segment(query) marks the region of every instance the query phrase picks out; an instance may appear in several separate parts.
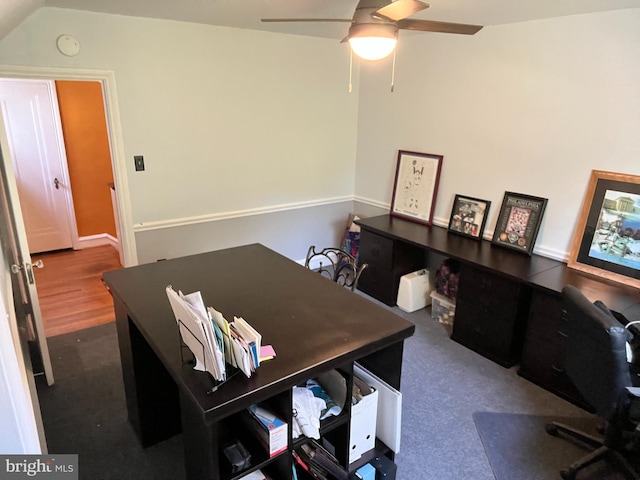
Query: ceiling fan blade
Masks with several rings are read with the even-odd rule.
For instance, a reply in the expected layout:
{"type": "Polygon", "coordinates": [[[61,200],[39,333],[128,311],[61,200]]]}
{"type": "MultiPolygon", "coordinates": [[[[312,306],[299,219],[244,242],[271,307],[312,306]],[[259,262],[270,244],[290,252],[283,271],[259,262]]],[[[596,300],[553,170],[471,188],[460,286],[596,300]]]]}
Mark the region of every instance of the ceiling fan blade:
{"type": "Polygon", "coordinates": [[[343,19],[321,18],[268,18],[266,19],[261,19],[261,22],[267,23],[272,22],[346,22],[350,23],[353,21],[350,19],[343,19]]]}
{"type": "Polygon", "coordinates": [[[380,15],[391,20],[396,21],[404,19],[416,13],[429,7],[429,4],[416,0],[397,0],[375,11],[375,15],[380,15]]]}
{"type": "Polygon", "coordinates": [[[437,32],[446,33],[473,35],[483,28],[484,26],[434,21],[426,20],[414,20],[407,19],[396,22],[400,29],[419,31],[437,32]]]}

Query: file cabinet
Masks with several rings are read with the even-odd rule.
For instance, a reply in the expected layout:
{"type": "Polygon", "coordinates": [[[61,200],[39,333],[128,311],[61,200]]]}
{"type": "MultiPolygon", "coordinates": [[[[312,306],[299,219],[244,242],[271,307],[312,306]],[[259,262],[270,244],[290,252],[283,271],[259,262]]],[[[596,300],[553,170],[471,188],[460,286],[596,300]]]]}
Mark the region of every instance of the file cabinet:
{"type": "Polygon", "coordinates": [[[640,291],[623,285],[602,281],[590,276],[568,268],[563,264],[531,277],[531,303],[521,362],[518,372],[520,376],[589,411],[593,410],[579,393],[564,371],[563,364],[566,346],[566,332],[562,301],[562,288],[568,284],[574,285],[591,301],[601,300],[611,309],[623,314],[629,321],[640,320],[640,291]]]}
{"type": "Polygon", "coordinates": [[[528,293],[519,282],[515,282],[499,275],[477,269],[467,264],[461,264],[452,339],[506,367],[514,365],[519,359],[526,323],[526,311],[528,303],[528,293]]]}
{"type": "Polygon", "coordinates": [[[529,319],[519,372],[519,375],[541,386],[561,397],[586,409],[591,409],[563,370],[563,364],[566,341],[566,318],[562,312],[562,295],[549,293],[537,289],[532,292],[531,306],[529,319]]]}

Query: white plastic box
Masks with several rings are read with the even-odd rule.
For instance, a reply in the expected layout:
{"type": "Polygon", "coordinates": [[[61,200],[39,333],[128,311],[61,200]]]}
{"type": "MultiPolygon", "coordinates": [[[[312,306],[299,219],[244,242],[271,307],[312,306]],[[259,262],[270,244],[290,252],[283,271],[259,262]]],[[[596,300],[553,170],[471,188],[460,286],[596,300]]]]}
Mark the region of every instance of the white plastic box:
{"type": "Polygon", "coordinates": [[[400,279],[397,301],[397,306],[404,311],[410,313],[425,307],[431,304],[431,299],[429,295],[433,288],[430,281],[429,274],[429,270],[423,269],[404,275],[400,279]]]}
{"type": "Polygon", "coordinates": [[[431,313],[432,319],[436,320],[443,324],[449,325],[453,325],[455,313],[455,301],[452,299],[446,296],[433,291],[430,295],[432,300],[431,309],[431,313]]]}

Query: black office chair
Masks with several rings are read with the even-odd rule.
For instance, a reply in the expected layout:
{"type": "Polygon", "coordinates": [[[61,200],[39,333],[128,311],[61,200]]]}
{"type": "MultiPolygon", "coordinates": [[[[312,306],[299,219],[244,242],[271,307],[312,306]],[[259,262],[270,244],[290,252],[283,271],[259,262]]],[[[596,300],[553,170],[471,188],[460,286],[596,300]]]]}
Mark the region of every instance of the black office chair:
{"type": "Polygon", "coordinates": [[[341,285],[349,288],[353,291],[357,286],[358,281],[367,264],[358,265],[355,257],[348,253],[338,248],[329,247],[317,252],[315,246],[311,246],[308,251],[306,256],[305,267],[311,269],[317,262],[319,266],[316,271],[322,275],[341,285]]]}
{"type": "Polygon", "coordinates": [[[604,439],[582,432],[564,424],[555,421],[545,426],[548,433],[555,436],[562,432],[594,447],[594,451],[567,467],[561,470],[560,475],[562,479],[573,479],[579,470],[603,458],[607,457],[613,460],[635,479],[640,478],[624,455],[634,446],[634,434],[638,421],[636,409],[640,403],[626,387],[632,387],[630,368],[626,353],[626,344],[632,340],[633,336],[602,302],[591,303],[575,286],[567,285],[562,290],[564,303],[563,314],[566,324],[566,332],[567,337],[564,367],[567,374],[583,397],[593,408],[597,415],[604,420],[604,439]]]}

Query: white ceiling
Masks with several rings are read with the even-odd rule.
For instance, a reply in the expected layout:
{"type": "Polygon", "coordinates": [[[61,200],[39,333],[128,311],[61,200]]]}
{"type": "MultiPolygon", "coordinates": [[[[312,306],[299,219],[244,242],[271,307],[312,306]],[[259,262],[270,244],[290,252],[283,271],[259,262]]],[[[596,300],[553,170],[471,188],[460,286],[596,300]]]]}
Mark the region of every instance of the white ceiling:
{"type": "MultiPolygon", "coordinates": [[[[260,18],[338,18],[351,19],[358,0],[43,0],[39,0],[46,6],[141,17],[155,18],[233,27],[342,39],[347,31],[348,23],[261,23],[260,18]]],[[[562,16],[628,8],[640,8],[640,0],[431,0],[429,8],[415,15],[411,18],[483,25],[488,26],[562,16]]]]}

